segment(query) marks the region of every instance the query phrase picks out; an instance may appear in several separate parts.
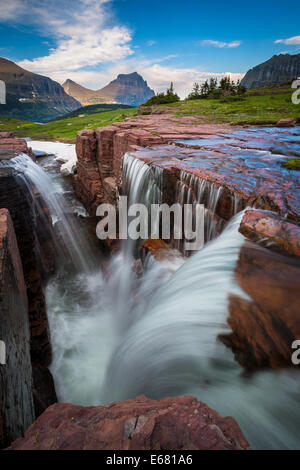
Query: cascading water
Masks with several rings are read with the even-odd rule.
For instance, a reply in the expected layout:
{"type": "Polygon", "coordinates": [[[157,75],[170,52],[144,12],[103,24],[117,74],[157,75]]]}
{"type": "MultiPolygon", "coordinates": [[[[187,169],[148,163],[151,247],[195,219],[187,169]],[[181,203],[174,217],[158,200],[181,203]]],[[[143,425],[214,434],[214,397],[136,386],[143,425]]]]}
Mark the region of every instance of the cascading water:
{"type": "Polygon", "coordinates": [[[182,206],[185,204],[203,204],[205,207],[204,219],[205,227],[205,232],[204,234],[206,242],[214,239],[223,227],[223,224],[215,217],[217,205],[222,194],[223,189],[222,187],[210,182],[199,178],[193,174],[182,171],[180,173],[180,180],[178,184],[178,192],[177,197],[178,201],[182,206]]]}
{"type": "Polygon", "coordinates": [[[32,195],[35,187],[37,189],[49,206],[54,226],[57,226],[60,243],[58,247],[60,254],[65,253],[65,258],[67,262],[71,260],[74,267],[80,272],[88,272],[93,266],[91,253],[89,253],[89,247],[82,236],[76,220],[68,215],[68,209],[60,188],[54,185],[50,177],[38,165],[34,163],[32,159],[25,154],[22,154],[9,160],[1,160],[0,165],[3,167],[13,167],[18,173],[17,177],[22,177],[32,195]]]}
{"type": "MultiPolygon", "coordinates": [[[[218,335],[229,330],[226,321],[228,314],[227,304],[229,292],[245,296],[235,283],[233,275],[240,247],[244,239],[237,229],[242,214],[238,214],[218,237],[206,244],[202,250],[187,260],[173,276],[153,259],[148,259],[142,277],[133,271],[131,257],[124,254],[127,248],[115,255],[104,271],[86,266],[89,251],[87,241],[83,240],[73,246],[70,255],[84,261],[81,271],[66,274],[63,267],[49,283],[46,294],[54,357],[52,369],[60,401],[89,405],[97,405],[142,394],[155,398],[181,394],[195,395],[222,414],[235,417],[253,448],[299,448],[300,442],[298,432],[300,424],[299,391],[299,375],[297,371],[261,372],[246,378],[229,349],[217,340],[218,335]]],[[[129,196],[130,202],[160,202],[162,172],[128,155],[124,157],[123,192],[129,196]]],[[[74,241],[74,228],[70,224],[70,218],[63,219],[65,202],[61,194],[60,203],[51,199],[56,191],[50,178],[35,164],[22,157],[15,164],[38,189],[49,204],[53,217],[64,221],[71,245],[74,241]]],[[[196,179],[192,185],[194,190],[182,196],[182,201],[192,201],[195,193],[197,202],[202,202],[206,183],[196,179]]],[[[214,211],[220,195],[217,187],[209,187],[208,205],[214,211]]],[[[238,208],[237,200],[233,210],[238,208]]],[[[210,238],[214,237],[209,229],[210,238]]]]}

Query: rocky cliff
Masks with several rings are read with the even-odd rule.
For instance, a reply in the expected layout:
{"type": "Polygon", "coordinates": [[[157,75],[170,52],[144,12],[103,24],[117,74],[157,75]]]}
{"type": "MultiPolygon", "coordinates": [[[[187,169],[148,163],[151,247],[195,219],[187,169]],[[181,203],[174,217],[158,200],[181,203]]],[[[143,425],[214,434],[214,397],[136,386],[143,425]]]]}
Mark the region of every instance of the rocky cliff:
{"type": "Polygon", "coordinates": [[[63,85],[65,91],[77,100],[84,106],[102,103],[116,103],[134,106],[138,106],[144,103],[154,95],[154,91],[150,89],[147,83],[138,73],[135,72],[130,74],[122,74],[103,88],[95,91],[83,87],[68,79],[63,85]]]}
{"type": "Polygon", "coordinates": [[[263,87],[269,85],[279,84],[285,82],[290,81],[300,76],[300,54],[294,55],[284,54],[280,54],[274,56],[267,61],[249,70],[241,82],[242,85],[248,88],[254,88],[263,87]]]}
{"type": "Polygon", "coordinates": [[[29,321],[27,312],[28,308],[28,303],[22,265],[12,220],[7,209],[0,209],[0,297],[1,301],[0,316],[0,339],[6,344],[6,364],[0,364],[0,448],[6,446],[13,440],[22,435],[34,419],[32,368],[30,358],[30,344],[29,321]]]}
{"type": "Polygon", "coordinates": [[[6,85],[6,104],[0,104],[0,116],[5,117],[23,119],[33,121],[42,122],[62,115],[72,111],[80,107],[80,103],[66,93],[61,85],[47,77],[32,73],[23,69],[11,61],[4,58],[0,58],[0,80],[4,81],[6,85]]]}
{"type": "MultiPolygon", "coordinates": [[[[54,272],[54,250],[51,221],[47,205],[37,190],[13,167],[0,166],[0,208],[4,208],[0,213],[0,234],[2,238],[2,261],[0,265],[0,339],[7,344],[7,365],[0,366],[0,435],[2,422],[2,444],[7,444],[22,434],[38,415],[42,413],[48,406],[56,401],[56,397],[52,377],[48,369],[52,356],[44,292],[44,282],[49,275],[54,272]],[[6,422],[11,423],[7,427],[6,422]]],[[[19,146],[22,151],[27,143],[21,139],[10,139],[1,139],[0,161],[11,159],[20,153],[19,146]]]]}

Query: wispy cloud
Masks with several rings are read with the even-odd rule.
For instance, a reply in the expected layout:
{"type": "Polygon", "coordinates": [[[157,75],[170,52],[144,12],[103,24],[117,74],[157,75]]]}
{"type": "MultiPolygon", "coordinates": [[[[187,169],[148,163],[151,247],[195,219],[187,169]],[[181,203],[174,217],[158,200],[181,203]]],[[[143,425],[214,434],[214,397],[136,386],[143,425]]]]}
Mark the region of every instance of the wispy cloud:
{"type": "Polygon", "coordinates": [[[154,40],[148,40],[147,42],[147,46],[151,46],[150,47],[156,44],[158,42],[154,40]]]}
{"type": "Polygon", "coordinates": [[[279,39],[273,42],[276,44],[294,45],[300,45],[300,36],[296,36],[285,39],[279,39]]]}
{"type": "MultiPolygon", "coordinates": [[[[174,66],[166,65],[165,62],[176,57],[174,54],[148,59],[136,50],[132,40],[132,33],[127,27],[117,22],[111,11],[112,0],[34,0],[10,0],[1,14],[0,22],[10,21],[30,24],[44,36],[42,42],[49,41],[49,51],[47,55],[19,62],[22,67],[31,71],[49,76],[61,83],[69,78],[89,88],[98,89],[105,85],[119,74],[136,71],[144,77],[155,91],[164,91],[173,80],[177,92],[183,99],[189,93],[195,81],[200,83],[213,76],[220,78],[229,73],[219,73],[207,72],[194,68],[181,68],[174,66]]],[[[206,41],[211,45],[218,47],[238,47],[240,41],[225,43],[214,41],[206,41]]],[[[241,78],[243,74],[230,74],[233,79],[241,78]]],[[[154,40],[148,40],[148,46],[154,45],[154,40]]],[[[5,1],[0,0],[1,4],[5,1]]]]}
{"type": "MultiPolygon", "coordinates": [[[[35,27],[54,40],[55,46],[49,49],[48,55],[37,57],[31,60],[22,60],[19,65],[31,71],[43,74],[54,74],[60,71],[68,72],[81,69],[88,66],[95,66],[99,64],[112,62],[123,59],[134,53],[130,45],[132,38],[131,32],[127,27],[118,24],[113,20],[108,5],[111,0],[77,0],[75,6],[73,0],[62,0],[58,2],[54,0],[28,0],[22,3],[27,5],[26,12],[21,8],[25,16],[22,21],[27,18],[35,27]]],[[[17,9],[19,0],[13,0],[15,11],[14,21],[17,22],[21,12],[17,9]]],[[[5,10],[6,21],[11,20],[11,13],[9,8],[5,10]]],[[[1,14],[1,22],[4,19],[1,14]]]]}
{"type": "Polygon", "coordinates": [[[227,42],[220,41],[207,39],[208,40],[202,40],[199,44],[203,46],[212,46],[218,48],[236,48],[240,46],[241,45],[241,41],[237,41],[227,42]]]}

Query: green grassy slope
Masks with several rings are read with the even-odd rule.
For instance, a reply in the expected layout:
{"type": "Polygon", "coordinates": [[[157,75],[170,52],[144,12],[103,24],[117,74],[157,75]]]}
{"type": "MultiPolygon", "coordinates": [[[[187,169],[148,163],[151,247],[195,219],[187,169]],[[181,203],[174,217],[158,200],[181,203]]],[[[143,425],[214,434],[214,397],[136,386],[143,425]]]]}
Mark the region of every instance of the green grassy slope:
{"type": "Polygon", "coordinates": [[[293,118],[300,123],[300,105],[293,104],[291,99],[293,90],[289,87],[281,87],[283,89],[272,87],[248,91],[242,99],[207,99],[183,101],[162,106],[167,111],[173,112],[178,116],[190,115],[201,116],[201,122],[208,122],[240,124],[274,124],[284,118],[293,118]]]}
{"type": "MultiPolygon", "coordinates": [[[[182,101],[166,105],[159,105],[147,108],[142,108],[141,112],[147,114],[154,112],[172,113],[178,117],[188,115],[199,116],[199,123],[209,122],[239,124],[274,124],[282,118],[293,118],[300,124],[300,105],[292,104],[291,97],[293,90],[288,86],[280,87],[270,87],[248,91],[243,98],[238,100],[232,99],[209,99],[182,101]]],[[[137,108],[120,108],[107,111],[106,107],[104,112],[102,104],[83,108],[62,119],[52,121],[42,125],[20,120],[0,118],[0,130],[12,130],[19,136],[45,140],[59,140],[69,142],[75,142],[77,132],[83,129],[90,129],[101,126],[105,126],[117,121],[121,121],[126,117],[131,117],[137,115],[137,108]]]]}
{"type": "Polygon", "coordinates": [[[126,117],[134,116],[137,112],[137,108],[121,109],[119,108],[112,111],[106,111],[98,113],[89,114],[83,111],[83,107],[80,114],[74,117],[69,117],[62,119],[49,122],[44,124],[40,124],[14,119],[0,118],[0,131],[9,130],[14,132],[17,136],[24,137],[30,137],[39,140],[58,140],[68,142],[75,142],[77,133],[83,129],[92,129],[96,127],[106,126],[114,122],[121,121],[126,117]]]}

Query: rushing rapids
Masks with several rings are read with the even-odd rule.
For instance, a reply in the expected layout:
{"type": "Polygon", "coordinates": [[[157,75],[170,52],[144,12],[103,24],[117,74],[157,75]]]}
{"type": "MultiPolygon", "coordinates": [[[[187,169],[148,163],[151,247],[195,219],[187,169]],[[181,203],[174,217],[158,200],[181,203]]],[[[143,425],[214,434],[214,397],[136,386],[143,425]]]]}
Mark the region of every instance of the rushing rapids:
{"type": "MultiPolygon", "coordinates": [[[[205,222],[207,242],[204,248],[183,263],[183,259],[176,261],[176,268],[182,264],[173,276],[162,264],[149,257],[144,265],[142,277],[132,269],[132,249],[127,242],[102,270],[100,261],[95,259],[92,248],[72,216],[63,186],[24,155],[10,162],[42,195],[48,203],[59,234],[60,250],[62,245],[65,258],[59,259],[58,274],[48,282],[46,297],[54,356],[52,368],[59,400],[86,405],[96,405],[134,397],[140,393],[153,398],[182,395],[194,395],[221,413],[234,416],[253,448],[296,448],[300,445],[298,431],[300,424],[299,397],[299,373],[294,370],[277,372],[265,370],[247,377],[234,358],[233,353],[218,340],[218,336],[231,330],[227,323],[229,293],[247,297],[235,282],[234,272],[240,249],[245,240],[238,230],[243,212],[237,213],[240,208],[238,199],[232,201],[232,218],[225,228],[214,223],[215,208],[222,192],[222,187],[210,185],[182,171],[178,188],[177,202],[204,202],[208,216],[205,222]],[[64,260],[69,257],[72,261],[72,269],[64,260]],[[186,188],[187,179],[191,189],[186,188]]],[[[123,171],[123,190],[131,202],[160,203],[163,174],[158,167],[151,167],[129,155],[125,157],[123,171]]]]}

